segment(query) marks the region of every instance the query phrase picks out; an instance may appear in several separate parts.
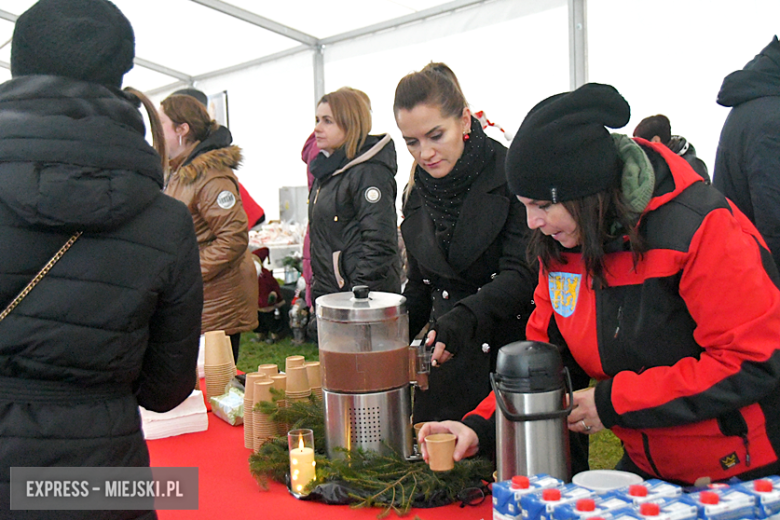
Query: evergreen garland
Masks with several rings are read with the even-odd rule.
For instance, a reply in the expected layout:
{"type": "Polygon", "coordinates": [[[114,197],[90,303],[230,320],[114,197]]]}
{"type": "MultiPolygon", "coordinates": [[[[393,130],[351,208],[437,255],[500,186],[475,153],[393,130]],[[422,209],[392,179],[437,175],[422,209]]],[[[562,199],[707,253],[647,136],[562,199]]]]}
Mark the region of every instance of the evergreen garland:
{"type": "MultiPolygon", "coordinates": [[[[386,455],[369,450],[360,449],[352,450],[341,449],[341,457],[330,460],[325,453],[325,431],[323,405],[321,401],[313,397],[308,401],[291,403],[288,407],[279,407],[277,402],[283,398],[280,393],[275,393],[273,402],[260,402],[254,410],[268,415],[279,426],[279,431],[300,428],[312,429],[314,434],[316,469],[316,480],[309,485],[307,491],[328,483],[336,483],[347,491],[352,507],[379,507],[384,509],[377,518],[384,518],[393,510],[400,516],[406,514],[414,506],[444,505],[458,500],[458,495],[466,488],[482,487],[484,492],[483,480],[489,481],[493,470],[491,462],[484,459],[474,458],[456,462],[453,470],[446,472],[434,472],[423,462],[410,462],[394,453],[386,455]]],[[[256,452],[250,456],[250,471],[263,488],[268,489],[268,478],[286,485],[289,471],[288,441],[285,433],[268,441],[256,452]]]]}

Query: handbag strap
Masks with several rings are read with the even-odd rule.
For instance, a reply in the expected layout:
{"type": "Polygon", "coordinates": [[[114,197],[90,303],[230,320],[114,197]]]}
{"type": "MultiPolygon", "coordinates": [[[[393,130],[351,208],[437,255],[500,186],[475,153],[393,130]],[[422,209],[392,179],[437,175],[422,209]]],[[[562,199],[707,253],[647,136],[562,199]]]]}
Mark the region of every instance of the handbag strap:
{"type": "Polygon", "coordinates": [[[83,233],[80,231],[74,234],[55,254],[27,285],[5,309],[0,314],[0,321],[2,321],[29,293],[43,278],[83,233]]]}

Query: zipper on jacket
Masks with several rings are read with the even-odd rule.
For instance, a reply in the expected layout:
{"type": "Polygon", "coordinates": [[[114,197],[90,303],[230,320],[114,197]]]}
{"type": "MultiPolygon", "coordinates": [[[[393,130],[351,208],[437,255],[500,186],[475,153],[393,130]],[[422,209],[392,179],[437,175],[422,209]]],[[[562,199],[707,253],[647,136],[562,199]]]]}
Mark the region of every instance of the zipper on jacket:
{"type": "Polygon", "coordinates": [[[744,433],[740,435],[742,439],[746,454],[745,457],[745,463],[746,467],[750,467],[751,465],[751,458],[749,448],[749,439],[748,441],[747,433],[744,433]]]}
{"type": "Polygon", "coordinates": [[[617,339],[619,333],[620,327],[620,323],[622,316],[622,305],[621,305],[618,310],[617,319],[617,325],[614,334],[613,339],[617,339]]]}
{"type": "Polygon", "coordinates": [[[643,447],[644,449],[646,458],[652,469],[654,474],[661,478],[661,474],[655,464],[652,456],[650,452],[649,441],[648,437],[646,433],[642,432],[643,447]]]}
{"type": "Polygon", "coordinates": [[[318,186],[317,191],[316,191],[314,199],[313,204],[316,204],[320,190],[321,187],[318,186]]]}

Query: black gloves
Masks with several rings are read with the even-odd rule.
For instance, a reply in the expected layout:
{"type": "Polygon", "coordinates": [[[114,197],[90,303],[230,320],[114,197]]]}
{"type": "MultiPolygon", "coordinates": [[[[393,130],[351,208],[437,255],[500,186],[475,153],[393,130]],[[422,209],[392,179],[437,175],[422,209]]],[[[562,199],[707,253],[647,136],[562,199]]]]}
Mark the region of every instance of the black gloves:
{"type": "Polygon", "coordinates": [[[465,345],[470,341],[472,341],[476,331],[477,324],[477,320],[473,313],[466,307],[462,305],[456,305],[453,309],[439,318],[431,329],[436,331],[436,337],[434,343],[441,342],[445,344],[445,350],[454,355],[465,345]]]}

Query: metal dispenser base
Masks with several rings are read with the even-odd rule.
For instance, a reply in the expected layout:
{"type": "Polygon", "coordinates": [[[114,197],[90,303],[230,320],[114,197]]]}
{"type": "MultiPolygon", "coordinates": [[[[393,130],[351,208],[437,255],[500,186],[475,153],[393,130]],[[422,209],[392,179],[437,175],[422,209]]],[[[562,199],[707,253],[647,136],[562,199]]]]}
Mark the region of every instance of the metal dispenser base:
{"type": "Polygon", "coordinates": [[[323,390],[327,452],[330,458],[343,456],[335,448],[340,447],[351,449],[359,447],[383,453],[393,450],[401,456],[408,459],[412,453],[410,389],[408,385],[400,388],[376,393],[354,394],[339,393],[323,390]]]}

